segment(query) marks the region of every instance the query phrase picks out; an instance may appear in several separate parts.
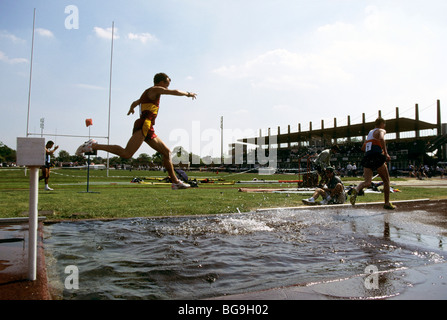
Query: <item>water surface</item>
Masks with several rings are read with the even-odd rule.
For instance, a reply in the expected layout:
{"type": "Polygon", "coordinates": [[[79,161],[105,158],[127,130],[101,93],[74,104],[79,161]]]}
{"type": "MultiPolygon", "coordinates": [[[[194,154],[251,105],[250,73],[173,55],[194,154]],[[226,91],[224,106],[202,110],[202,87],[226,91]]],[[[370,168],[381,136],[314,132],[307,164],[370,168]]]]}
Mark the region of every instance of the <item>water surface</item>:
{"type": "Polygon", "coordinates": [[[51,284],[60,289],[59,293],[63,299],[200,299],[297,284],[344,278],[364,273],[367,266],[374,265],[381,271],[399,268],[410,268],[444,262],[446,258],[442,230],[437,227],[415,222],[415,217],[430,214],[421,210],[406,212],[384,212],[353,207],[349,209],[311,210],[290,210],[211,216],[152,219],[140,218],[109,221],[94,221],[64,222],[45,226],[45,248],[48,253],[47,262],[51,271],[51,284]],[[65,266],[74,265],[79,269],[79,290],[64,289],[65,266]]]}

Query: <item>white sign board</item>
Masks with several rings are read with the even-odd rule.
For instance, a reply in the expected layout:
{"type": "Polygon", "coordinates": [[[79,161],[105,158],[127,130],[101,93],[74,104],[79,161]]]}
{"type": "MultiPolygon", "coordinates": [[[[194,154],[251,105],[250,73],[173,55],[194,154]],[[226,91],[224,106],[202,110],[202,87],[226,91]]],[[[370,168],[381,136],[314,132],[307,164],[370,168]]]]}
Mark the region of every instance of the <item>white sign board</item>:
{"type": "Polygon", "coordinates": [[[45,164],[45,138],[23,138],[17,137],[17,165],[22,166],[41,166],[45,164]]]}

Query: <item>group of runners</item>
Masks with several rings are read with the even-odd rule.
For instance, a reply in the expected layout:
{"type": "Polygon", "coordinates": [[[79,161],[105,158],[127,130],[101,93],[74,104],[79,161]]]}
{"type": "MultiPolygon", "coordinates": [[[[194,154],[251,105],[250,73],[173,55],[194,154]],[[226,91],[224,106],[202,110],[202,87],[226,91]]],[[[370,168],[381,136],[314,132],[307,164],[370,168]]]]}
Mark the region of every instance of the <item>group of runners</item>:
{"type": "MultiPolygon", "coordinates": [[[[364,171],[363,175],[365,179],[359,185],[350,190],[350,201],[352,205],[355,205],[358,194],[365,188],[367,188],[371,185],[374,171],[376,171],[383,181],[384,203],[384,208],[390,210],[396,209],[390,201],[390,177],[387,165],[387,162],[391,160],[387,150],[385,138],[386,130],[386,121],[380,117],[375,120],[375,128],[370,131],[362,147],[362,151],[364,152],[364,156],[361,162],[364,171]]],[[[331,153],[339,152],[338,146],[334,146],[329,149],[322,151],[315,162],[316,168],[322,178],[320,182],[321,187],[317,188],[311,198],[302,200],[306,204],[315,204],[320,195],[323,199],[319,204],[341,204],[345,202],[347,198],[344,186],[340,178],[335,175],[335,168],[329,165],[331,153]]]]}
{"type": "MultiPolygon", "coordinates": [[[[140,107],[140,117],[134,123],[132,134],[125,148],[118,145],[110,145],[100,144],[92,138],[77,148],[76,155],[81,155],[99,150],[106,151],[126,159],[131,158],[144,142],[163,156],[163,164],[172,182],[171,189],[185,189],[191,186],[177,178],[171,159],[171,152],[164,142],[155,134],[154,125],[160,106],[160,99],[162,95],[183,96],[196,99],[197,93],[169,89],[171,80],[166,73],[157,73],[153,80],[154,85],[144,91],[140,97],[132,103],[127,115],[135,114],[135,107],[140,107]]],[[[386,123],[383,118],[378,118],[375,122],[375,128],[370,131],[362,149],[365,153],[362,163],[364,170],[364,181],[351,191],[350,203],[355,204],[358,193],[363,189],[371,185],[375,169],[383,181],[385,201],[384,209],[395,209],[394,205],[389,201],[390,189],[390,179],[386,161],[390,160],[385,141],[385,127],[386,123]]],[[[323,165],[329,163],[331,153],[339,152],[338,147],[334,146],[330,150],[326,150],[320,154],[316,162],[319,172],[324,174],[326,187],[317,188],[311,198],[302,200],[306,203],[314,203],[319,196],[323,197],[322,203],[344,203],[346,198],[343,185],[339,177],[335,175],[334,167],[323,165]]],[[[49,167],[49,158],[57,148],[51,149],[54,143],[47,142],[46,152],[48,161],[42,169],[42,178],[46,180],[46,190],[52,190],[48,187],[49,167]]]]}

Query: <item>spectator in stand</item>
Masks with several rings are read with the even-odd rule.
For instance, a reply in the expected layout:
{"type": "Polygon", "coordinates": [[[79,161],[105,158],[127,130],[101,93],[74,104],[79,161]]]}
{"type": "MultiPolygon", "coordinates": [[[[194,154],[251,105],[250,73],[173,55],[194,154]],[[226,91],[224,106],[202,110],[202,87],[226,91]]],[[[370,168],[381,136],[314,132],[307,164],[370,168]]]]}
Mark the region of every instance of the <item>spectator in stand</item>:
{"type": "Polygon", "coordinates": [[[357,176],[357,167],[355,163],[352,165],[352,176],[355,177],[357,176]]]}
{"type": "Polygon", "coordinates": [[[346,167],[347,172],[347,176],[350,177],[352,174],[352,163],[351,165],[350,161],[346,167]]]}

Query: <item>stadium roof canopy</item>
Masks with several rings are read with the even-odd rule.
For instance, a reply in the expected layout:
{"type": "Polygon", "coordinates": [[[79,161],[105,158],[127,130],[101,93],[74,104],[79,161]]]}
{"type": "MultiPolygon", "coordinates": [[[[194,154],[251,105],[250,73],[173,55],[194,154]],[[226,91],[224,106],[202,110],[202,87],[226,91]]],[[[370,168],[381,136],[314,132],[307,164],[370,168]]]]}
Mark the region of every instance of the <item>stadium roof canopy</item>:
{"type": "MultiPolygon", "coordinates": [[[[322,139],[327,140],[349,138],[362,136],[366,136],[370,130],[374,128],[375,126],[374,122],[364,122],[366,123],[353,124],[345,126],[327,128],[297,132],[274,134],[271,132],[270,136],[276,139],[276,144],[290,143],[304,141],[308,141],[314,139],[322,139]]],[[[399,133],[432,129],[437,129],[439,125],[417,120],[406,118],[398,118],[386,120],[386,129],[387,133],[399,133]]],[[[255,140],[255,137],[251,138],[238,139],[238,142],[249,143],[255,140]]],[[[263,144],[269,144],[269,136],[263,136],[263,144]]]]}

